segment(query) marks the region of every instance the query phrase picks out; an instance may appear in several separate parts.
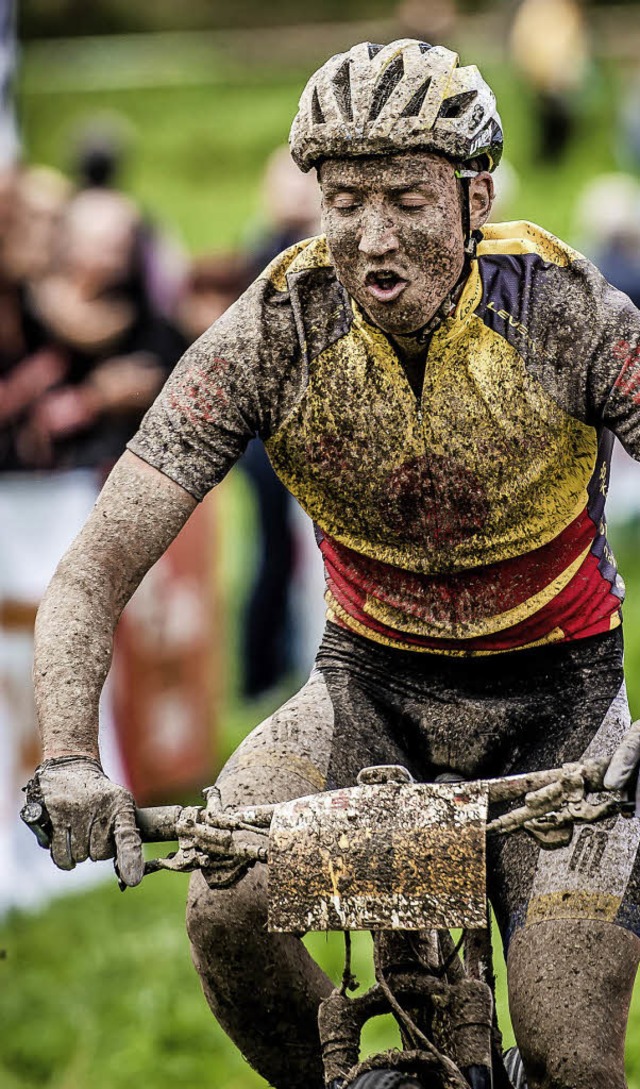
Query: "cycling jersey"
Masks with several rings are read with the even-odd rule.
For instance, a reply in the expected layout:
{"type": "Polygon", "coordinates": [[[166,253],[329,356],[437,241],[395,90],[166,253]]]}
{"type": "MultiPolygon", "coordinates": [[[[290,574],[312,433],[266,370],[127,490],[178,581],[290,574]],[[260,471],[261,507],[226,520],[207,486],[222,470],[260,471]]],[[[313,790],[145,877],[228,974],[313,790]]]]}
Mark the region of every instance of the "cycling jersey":
{"type": "Polygon", "coordinates": [[[324,237],[297,244],[276,259],[232,308],[187,352],[129,448],[199,498],[221,480],[255,432],[263,438],[276,472],[315,521],[326,568],[328,615],[334,622],[374,641],[399,648],[459,655],[493,653],[586,637],[618,626],[624,590],[607,543],[604,510],[613,430],[632,455],[640,456],[640,314],[586,259],[540,228],[525,222],[485,226],[460,299],[429,341],[422,394],[416,399],[391,340],[371,322],[339,284],[324,237]]]}

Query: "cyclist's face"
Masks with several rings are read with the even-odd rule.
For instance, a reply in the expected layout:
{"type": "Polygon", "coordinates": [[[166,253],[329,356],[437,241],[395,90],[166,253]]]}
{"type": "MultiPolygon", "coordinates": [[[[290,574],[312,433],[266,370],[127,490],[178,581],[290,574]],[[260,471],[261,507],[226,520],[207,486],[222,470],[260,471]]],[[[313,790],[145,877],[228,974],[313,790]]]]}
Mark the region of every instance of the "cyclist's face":
{"type": "Polygon", "coordinates": [[[431,318],[462,272],[464,256],[461,188],[455,176],[454,166],[446,159],[425,151],[384,156],[326,160],[321,166],[320,177],[323,200],[323,225],[340,282],[376,324],[390,334],[408,333],[420,329],[431,318]]]}

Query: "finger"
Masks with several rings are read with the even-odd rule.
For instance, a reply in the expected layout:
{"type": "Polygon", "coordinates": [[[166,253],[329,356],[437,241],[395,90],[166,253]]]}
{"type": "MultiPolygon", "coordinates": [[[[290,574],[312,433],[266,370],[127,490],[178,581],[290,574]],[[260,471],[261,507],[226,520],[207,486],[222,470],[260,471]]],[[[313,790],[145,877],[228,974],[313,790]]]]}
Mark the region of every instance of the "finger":
{"type": "Polygon", "coordinates": [[[92,860],[97,861],[108,859],[114,857],[114,845],[112,831],[112,824],[110,818],[103,816],[96,817],[91,826],[89,841],[89,856],[92,860]]]}
{"type": "Polygon", "coordinates": [[[89,830],[85,824],[77,822],[70,826],[69,830],[71,855],[76,864],[85,861],[89,855],[89,830]]]}
{"type": "Polygon", "coordinates": [[[75,867],[75,863],[71,847],[71,831],[68,826],[54,828],[51,845],[51,856],[53,861],[57,867],[63,870],[71,870],[75,867]]]}
{"type": "Polygon", "coordinates": [[[640,721],[636,721],[631,727],[613,756],[604,779],[604,785],[606,789],[623,789],[626,784],[633,774],[640,761],[640,721]]]}
{"type": "Polygon", "coordinates": [[[116,856],[118,871],[122,881],[127,885],[132,887],[138,885],[144,875],[144,860],[140,835],[135,820],[135,811],[133,806],[119,809],[114,826],[114,835],[116,847],[116,856]]]}

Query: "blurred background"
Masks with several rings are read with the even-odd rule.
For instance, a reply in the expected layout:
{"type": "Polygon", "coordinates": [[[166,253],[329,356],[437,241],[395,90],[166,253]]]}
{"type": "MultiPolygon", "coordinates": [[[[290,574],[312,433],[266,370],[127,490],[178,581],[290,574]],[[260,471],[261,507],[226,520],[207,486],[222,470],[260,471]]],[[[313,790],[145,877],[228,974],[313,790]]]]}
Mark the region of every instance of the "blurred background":
{"type": "MultiPolygon", "coordinates": [[[[478,63],[497,94],[506,136],[506,160],[498,170],[495,219],[531,219],[596,259],[608,277],[640,306],[640,4],[555,0],[309,0],[305,3],[203,0],[0,0],[0,1088],[20,1089],[126,1089],[135,1084],[251,1089],[264,1085],[226,1041],[205,1006],[189,957],[183,921],[186,878],[158,875],[121,897],[108,864],[86,864],[70,875],[57,872],[16,820],[21,787],[38,759],[29,675],[34,611],[57,562],[89,511],[102,482],[183,349],[219,315],[281,248],[319,231],[316,183],[293,168],[284,146],[301,88],[321,61],[361,39],[383,42],[410,35],[455,48],[465,63],[478,63]]],[[[322,573],[307,520],[277,482],[256,442],[140,587],[121,625],[114,665],[103,700],[101,727],[106,768],[145,802],[195,799],[239,740],[300,684],[309,668],[322,625],[322,573]]],[[[611,538],[628,587],[626,622],[627,671],[632,711],[640,715],[640,471],[617,450],[610,503],[611,538]]],[[[637,992],[627,1046],[630,1086],[640,1089],[640,997],[637,992]]],[[[317,937],[308,939],[328,970],[339,971],[339,943],[317,937]]],[[[368,979],[365,939],[357,945],[359,979],[368,979]]]]}

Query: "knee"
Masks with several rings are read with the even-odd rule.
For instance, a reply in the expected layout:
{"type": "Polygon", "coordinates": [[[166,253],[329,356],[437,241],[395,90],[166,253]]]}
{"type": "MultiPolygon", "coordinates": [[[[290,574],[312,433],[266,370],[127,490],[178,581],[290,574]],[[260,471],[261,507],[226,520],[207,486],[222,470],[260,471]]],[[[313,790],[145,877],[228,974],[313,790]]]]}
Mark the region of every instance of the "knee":
{"type": "Polygon", "coordinates": [[[509,996],[513,1025],[527,1073],[529,1089],[624,1089],[624,1040],[627,1014],[637,962],[638,942],[634,936],[611,924],[588,921],[557,920],[540,923],[519,932],[513,939],[508,958],[509,996]]]}
{"type": "Polygon", "coordinates": [[[624,1072],[615,1056],[598,1053],[584,1040],[575,1041],[569,1025],[554,1022],[547,1038],[543,1036],[533,1040],[525,1037],[520,1048],[527,1076],[527,1089],[625,1089],[626,1083],[624,1072]],[[564,1046],[558,1046],[558,1032],[564,1042],[564,1046]]]}

